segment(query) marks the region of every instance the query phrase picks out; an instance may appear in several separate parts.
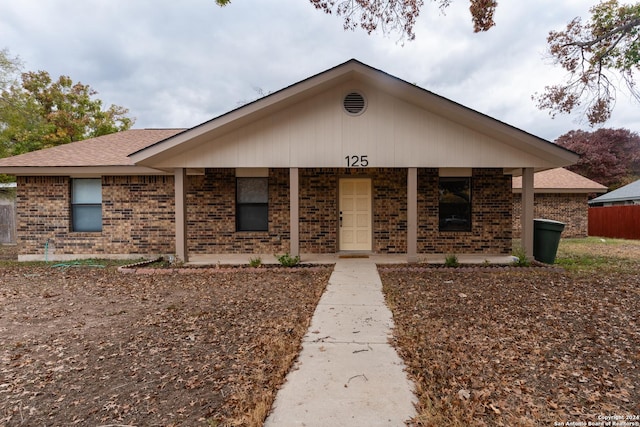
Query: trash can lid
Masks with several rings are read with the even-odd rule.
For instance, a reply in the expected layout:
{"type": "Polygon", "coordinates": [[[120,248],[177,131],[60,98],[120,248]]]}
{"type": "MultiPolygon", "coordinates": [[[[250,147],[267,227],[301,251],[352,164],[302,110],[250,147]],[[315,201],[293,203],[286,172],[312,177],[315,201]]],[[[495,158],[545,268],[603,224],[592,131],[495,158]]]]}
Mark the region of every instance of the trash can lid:
{"type": "Polygon", "coordinates": [[[542,222],[551,224],[564,225],[562,226],[566,225],[565,223],[558,221],[546,219],[538,218],[533,220],[535,221],[533,222],[542,222]]]}

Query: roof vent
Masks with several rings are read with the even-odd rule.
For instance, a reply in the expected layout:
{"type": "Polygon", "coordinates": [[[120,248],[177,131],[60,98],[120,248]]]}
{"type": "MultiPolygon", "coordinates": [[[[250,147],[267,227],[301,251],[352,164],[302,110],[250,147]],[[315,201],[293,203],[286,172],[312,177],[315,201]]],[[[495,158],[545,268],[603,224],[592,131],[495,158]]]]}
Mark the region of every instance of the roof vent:
{"type": "Polygon", "coordinates": [[[366,101],[364,97],[361,93],[357,92],[349,92],[344,98],[343,103],[343,107],[346,112],[351,115],[360,115],[365,111],[366,107],[366,101]]]}

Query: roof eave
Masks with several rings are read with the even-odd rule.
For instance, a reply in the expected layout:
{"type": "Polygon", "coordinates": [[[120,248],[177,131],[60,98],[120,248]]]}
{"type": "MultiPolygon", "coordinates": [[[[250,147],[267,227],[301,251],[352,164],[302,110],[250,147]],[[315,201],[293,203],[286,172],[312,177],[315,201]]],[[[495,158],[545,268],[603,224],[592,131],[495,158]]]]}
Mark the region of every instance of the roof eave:
{"type": "Polygon", "coordinates": [[[89,176],[122,175],[169,175],[173,173],[157,169],[141,166],[20,166],[18,167],[0,167],[0,173],[18,176],[72,176],[76,177],[89,176]]]}
{"type": "MultiPolygon", "coordinates": [[[[585,194],[600,193],[604,193],[608,190],[606,188],[600,189],[602,188],[536,188],[533,193],[540,194],[585,194]]],[[[521,194],[522,188],[518,187],[512,189],[513,193],[521,194]]]]}
{"type": "MultiPolygon", "coordinates": [[[[244,125],[272,113],[276,110],[294,104],[304,98],[323,91],[355,76],[371,82],[377,82],[382,89],[406,98],[410,102],[444,117],[452,121],[509,144],[518,144],[518,148],[545,160],[549,168],[568,166],[577,162],[579,158],[577,154],[564,148],[448,99],[353,59],[344,63],[217,117],[188,130],[142,149],[129,155],[133,163],[152,167],[159,162],[188,149],[202,142],[214,139],[244,125]]],[[[522,165],[510,168],[515,175],[522,165]]]]}

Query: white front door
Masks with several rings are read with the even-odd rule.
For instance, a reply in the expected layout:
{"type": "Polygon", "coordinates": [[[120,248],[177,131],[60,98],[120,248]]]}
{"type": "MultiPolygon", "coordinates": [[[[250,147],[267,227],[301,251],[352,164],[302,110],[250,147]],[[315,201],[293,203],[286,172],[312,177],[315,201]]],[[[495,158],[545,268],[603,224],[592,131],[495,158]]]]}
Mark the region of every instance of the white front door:
{"type": "Polygon", "coordinates": [[[372,211],[371,180],[367,178],[345,178],[339,180],[339,234],[340,250],[345,251],[372,251],[372,211]]]}

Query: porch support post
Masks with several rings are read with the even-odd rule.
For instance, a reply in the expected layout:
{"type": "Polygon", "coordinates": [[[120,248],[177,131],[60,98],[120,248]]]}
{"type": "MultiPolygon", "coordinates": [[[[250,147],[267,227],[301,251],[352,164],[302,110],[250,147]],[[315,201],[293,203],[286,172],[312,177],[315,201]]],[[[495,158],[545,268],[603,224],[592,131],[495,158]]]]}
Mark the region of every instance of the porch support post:
{"type": "Polygon", "coordinates": [[[290,168],[290,254],[295,257],[300,255],[299,242],[299,172],[298,168],[290,168]]]}
{"type": "Polygon", "coordinates": [[[533,168],[523,168],[522,173],[522,198],[521,229],[521,235],[522,245],[528,258],[533,260],[533,253],[534,243],[533,239],[534,223],[533,219],[534,213],[534,172],[533,168]]]}
{"type": "Polygon", "coordinates": [[[417,254],[417,228],[418,224],[417,203],[417,168],[415,167],[408,168],[407,183],[407,262],[411,263],[415,263],[418,261],[417,254]]]}
{"type": "Polygon", "coordinates": [[[187,174],[185,168],[177,168],[174,172],[175,211],[175,239],[176,257],[181,261],[188,262],[187,237],[186,192],[187,182],[187,174]]]}

